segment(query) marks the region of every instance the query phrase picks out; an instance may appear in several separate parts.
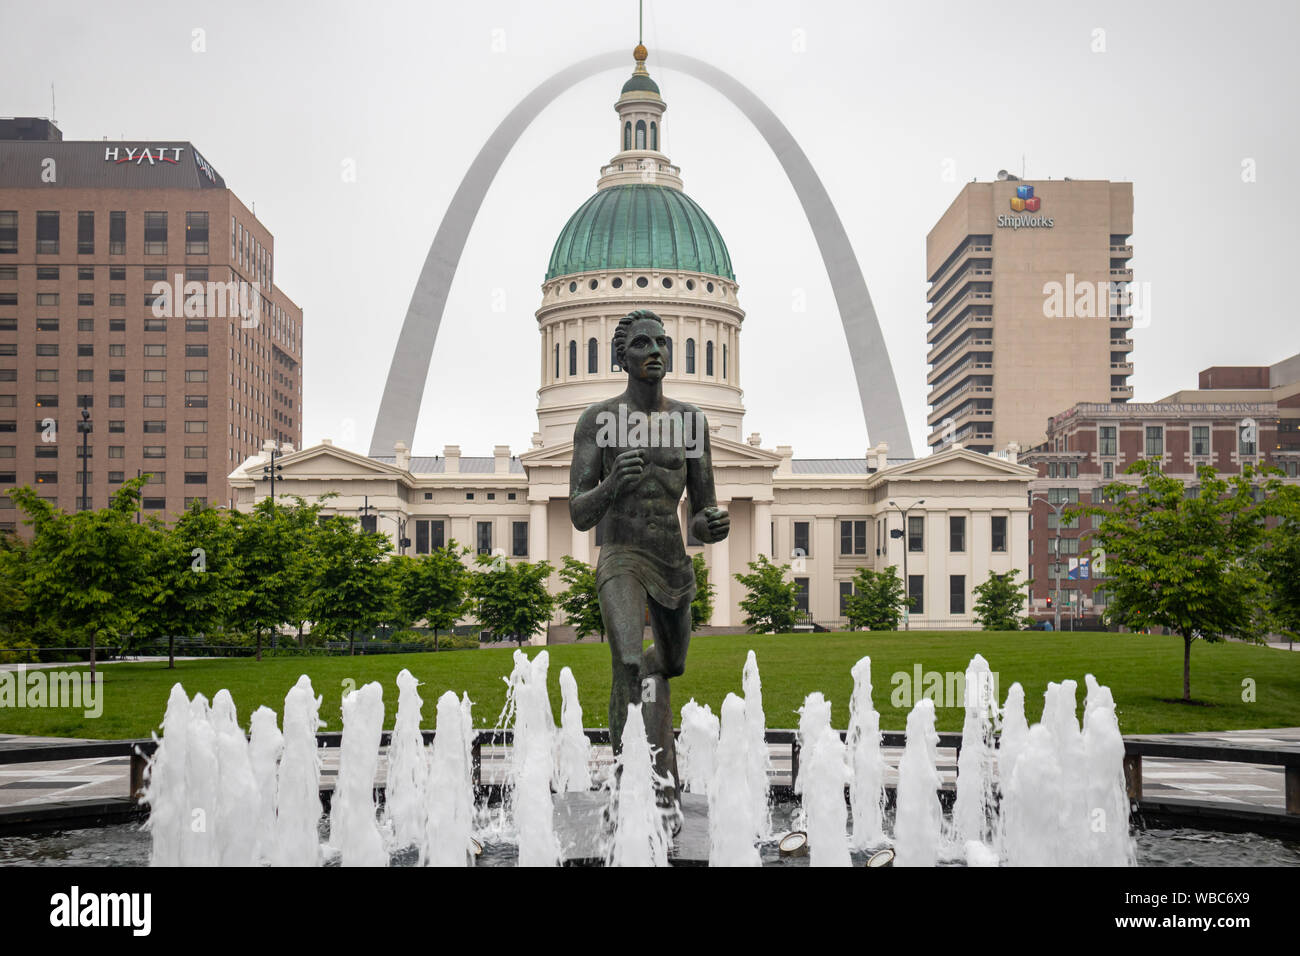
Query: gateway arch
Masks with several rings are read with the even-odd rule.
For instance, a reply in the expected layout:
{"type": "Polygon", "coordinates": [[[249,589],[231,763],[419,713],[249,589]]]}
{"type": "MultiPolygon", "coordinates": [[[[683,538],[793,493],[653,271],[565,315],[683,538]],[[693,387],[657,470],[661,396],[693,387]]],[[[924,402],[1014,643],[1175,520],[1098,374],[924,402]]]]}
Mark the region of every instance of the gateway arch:
{"type": "MultiPolygon", "coordinates": [[[[372,456],[391,454],[396,441],[412,444],[435,343],[453,278],[477,212],[502,162],[530,122],[559,95],[590,76],[627,66],[626,50],[587,58],[555,74],[531,91],[500,123],[478,153],[454,195],[436,233],[413,292],[390,367],[369,449],[372,456]]],[[[874,307],[852,247],[831,199],[804,152],[780,120],[752,91],[724,72],[697,58],[659,50],[655,58],[663,67],[693,76],[727,97],[759,131],[783,167],[799,199],[819,247],[840,314],[857,383],[864,418],[871,441],[886,441],[895,456],[913,457],[900,395],[874,307]]]]}

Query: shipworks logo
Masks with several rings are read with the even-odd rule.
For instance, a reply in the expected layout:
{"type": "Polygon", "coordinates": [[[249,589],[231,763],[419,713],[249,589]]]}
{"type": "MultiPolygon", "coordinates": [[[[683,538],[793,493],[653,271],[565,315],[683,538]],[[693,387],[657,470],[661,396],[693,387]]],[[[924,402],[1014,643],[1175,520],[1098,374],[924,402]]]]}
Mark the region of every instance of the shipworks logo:
{"type": "Polygon", "coordinates": [[[1019,215],[999,215],[997,222],[998,227],[1016,229],[1023,228],[1049,228],[1054,226],[1054,218],[1038,215],[1031,215],[1041,210],[1042,198],[1034,195],[1034,186],[1026,184],[1016,186],[1016,194],[1010,198],[1011,209],[1019,215]]]}

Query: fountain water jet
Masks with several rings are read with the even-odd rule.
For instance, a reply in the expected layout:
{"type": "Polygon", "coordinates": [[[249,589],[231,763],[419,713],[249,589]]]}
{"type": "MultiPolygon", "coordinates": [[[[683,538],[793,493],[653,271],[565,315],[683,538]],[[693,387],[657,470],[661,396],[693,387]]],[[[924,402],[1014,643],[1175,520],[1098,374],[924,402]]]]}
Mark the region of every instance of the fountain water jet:
{"type": "Polygon", "coordinates": [[[576,681],[570,668],[566,666],[561,669],[559,681],[562,695],[561,726],[557,741],[555,788],[556,792],[585,792],[591,788],[590,755],[592,746],[583,729],[583,712],[580,703],[576,681]]]}
{"type": "Polygon", "coordinates": [[[187,727],[185,774],[189,820],[182,830],[181,866],[217,866],[220,861],[220,841],[218,832],[217,797],[219,770],[215,734],[210,721],[208,700],[201,694],[195,694],[190,706],[190,717],[187,727]]]}
{"type": "Polygon", "coordinates": [[[150,816],[144,827],[150,832],[152,841],[150,865],[155,866],[178,866],[181,862],[181,846],[183,829],[188,825],[186,786],[186,755],[187,728],[190,717],[190,702],[181,684],[176,682],[170,692],[162,724],[163,734],[161,740],[154,734],[156,749],[148,764],[146,792],[143,801],[150,807],[150,816]]]}
{"type": "Polygon", "coordinates": [[[330,818],[330,844],[339,850],[342,866],[387,866],[389,859],[378,825],[374,788],[384,715],[381,684],[372,681],[344,696],[342,700],[343,728],[337,781],[333,795],[330,818]]]}
{"type": "Polygon", "coordinates": [[[507,700],[502,717],[513,717],[513,743],[504,805],[513,819],[519,850],[519,866],[555,866],[559,864],[561,854],[553,823],[554,808],[551,785],[554,768],[554,723],[546,688],[549,654],[543,650],[530,662],[522,649],[514,652],[514,668],[508,680],[507,700]]]}
{"type": "Polygon", "coordinates": [[[219,839],[218,852],[221,866],[251,866],[256,862],[260,797],[250,758],[249,743],[239,727],[235,705],[228,690],[222,689],[215,695],[210,718],[215,733],[219,776],[217,798],[216,835],[219,839]]]}
{"type": "Polygon", "coordinates": [[[937,751],[938,737],[935,727],[935,710],[933,699],[924,698],[915,704],[907,719],[905,746],[899,765],[894,834],[895,850],[895,866],[933,866],[937,864],[940,849],[943,812],[937,793],[942,781],[937,769],[937,751]]]}
{"type": "Polygon", "coordinates": [[[993,795],[994,751],[993,728],[997,710],[996,695],[989,665],[981,655],[975,654],[965,673],[964,694],[965,714],[960,755],[958,761],[955,799],[952,816],[952,835],[955,846],[964,847],[970,841],[992,845],[994,833],[994,802],[993,795]]]}
{"type": "Polygon", "coordinates": [[[384,817],[391,829],[392,847],[399,848],[419,845],[425,832],[426,793],[429,772],[428,759],[421,732],[422,700],[418,691],[418,681],[406,668],[396,676],[399,692],[397,713],[388,751],[384,817]]]}
{"type": "MultiPolygon", "coordinates": [[[[718,756],[720,729],[719,718],[713,714],[708,705],[700,705],[692,698],[682,707],[680,733],[677,745],[679,768],[682,778],[683,792],[708,793],[712,783],[718,756]]],[[[735,771],[741,774],[742,779],[747,779],[748,769],[747,757],[742,736],[741,758],[746,761],[735,771]]],[[[737,698],[742,708],[740,722],[744,722],[744,701],[737,698]]],[[[752,813],[746,813],[746,819],[751,817],[752,813]]],[[[748,794],[748,784],[744,790],[748,794]]]]}
{"type": "Polygon", "coordinates": [[[258,801],[255,813],[255,857],[257,863],[268,863],[272,860],[276,826],[276,773],[283,747],[283,737],[278,727],[276,713],[262,705],[253,713],[250,723],[249,756],[251,770],[257,790],[258,801]]]}
{"type": "MultiPolygon", "coordinates": [[[[720,734],[712,737],[717,756],[707,788],[709,811],[709,866],[761,866],[761,859],[755,841],[754,803],[751,797],[747,775],[746,702],[730,692],[722,704],[720,734]]],[[[709,719],[715,727],[719,722],[707,708],[697,706],[689,715],[701,746],[707,739],[709,719]]],[[[686,738],[688,713],[684,706],[682,737],[686,738]]]]}
{"type": "Polygon", "coordinates": [[[755,653],[749,650],[742,674],[742,687],[745,701],[748,750],[748,774],[755,813],[756,837],[760,840],[767,840],[771,834],[770,786],[769,775],[771,760],[765,737],[766,730],[761,681],[755,653]]]}
{"type": "Polygon", "coordinates": [[[851,777],[844,744],[831,725],[831,705],[819,691],[807,696],[799,712],[800,771],[795,784],[795,792],[802,796],[810,854],[810,866],[851,866],[847,831],[847,809],[844,798],[844,790],[851,777]]]}
{"type": "Polygon", "coordinates": [[[853,826],[850,843],[853,849],[863,850],[884,843],[883,819],[885,800],[884,782],[886,766],[882,752],[879,713],[875,710],[872,699],[871,662],[869,657],[863,657],[852,668],[854,688],[850,701],[850,718],[846,737],[852,770],[850,792],[853,826]]]}
{"type": "Polygon", "coordinates": [[[1093,866],[1132,866],[1135,862],[1135,850],[1129,827],[1129,803],[1123,768],[1125,750],[1109,689],[1095,686],[1093,675],[1087,675],[1089,693],[1086,700],[1083,734],[1088,822],[1085,862],[1093,866]]]}
{"type": "Polygon", "coordinates": [[[474,795],[469,750],[465,747],[466,727],[472,725],[469,719],[468,697],[458,702],[455,692],[447,691],[437,701],[437,732],[434,737],[429,779],[426,827],[421,850],[421,861],[423,865],[459,867],[474,864],[469,849],[473,829],[474,795]]]}
{"type": "Polygon", "coordinates": [[[285,697],[283,724],[283,751],[277,774],[276,809],[276,828],[272,860],[277,866],[318,866],[322,861],[317,826],[322,810],[319,793],[320,763],[315,733],[326,724],[319,719],[320,697],[315,696],[309,677],[303,674],[285,697]]]}
{"type": "Polygon", "coordinates": [[[616,768],[611,780],[613,833],[607,849],[606,863],[610,866],[625,867],[667,866],[669,838],[664,812],[656,803],[655,790],[670,783],[655,773],[653,761],[653,749],[648,741],[641,706],[629,703],[627,720],[622,737],[622,749],[616,758],[616,768]]]}

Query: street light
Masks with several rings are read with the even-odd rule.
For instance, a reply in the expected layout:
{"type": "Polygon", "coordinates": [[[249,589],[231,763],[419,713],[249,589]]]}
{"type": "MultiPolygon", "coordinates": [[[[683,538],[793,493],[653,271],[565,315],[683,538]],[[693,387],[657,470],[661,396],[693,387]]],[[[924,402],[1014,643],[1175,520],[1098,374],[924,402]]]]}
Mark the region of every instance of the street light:
{"type": "Polygon", "coordinates": [[[373,515],[377,518],[383,517],[394,521],[396,526],[398,554],[404,555],[405,549],[410,543],[410,539],[406,537],[406,518],[379,511],[377,506],[369,506],[368,495],[363,498],[363,505],[359,510],[363,518],[373,515]]]}
{"type": "Polygon", "coordinates": [[[93,427],[88,409],[84,407],[81,410],[81,420],[76,427],[82,436],[81,496],[78,502],[78,511],[87,510],[89,501],[88,484],[88,436],[93,431],[93,427]]]}
{"type": "MultiPolygon", "coordinates": [[[[901,512],[903,528],[897,536],[903,539],[903,557],[904,585],[906,601],[904,611],[904,631],[910,630],[910,582],[908,574],[908,558],[909,542],[907,538],[908,516],[908,510],[925,504],[925,499],[920,499],[907,507],[903,508],[897,505],[895,501],[891,500],[887,504],[892,508],[896,508],[901,512]]],[[[894,536],[893,530],[889,535],[894,536]]]]}
{"type": "Polygon", "coordinates": [[[1060,547],[1062,524],[1062,512],[1065,502],[1053,505],[1047,497],[1031,494],[1031,510],[1033,501],[1041,500],[1056,513],[1057,521],[1054,554],[1055,559],[1052,563],[1055,581],[1054,618],[1054,630],[1060,632],[1060,569],[1062,556],[1060,547]]]}
{"type": "Polygon", "coordinates": [[[277,459],[282,458],[284,455],[272,447],[270,454],[270,460],[268,464],[263,466],[263,477],[270,479],[270,498],[274,506],[275,501],[275,482],[277,475],[282,475],[282,465],[277,463],[277,459]]]}

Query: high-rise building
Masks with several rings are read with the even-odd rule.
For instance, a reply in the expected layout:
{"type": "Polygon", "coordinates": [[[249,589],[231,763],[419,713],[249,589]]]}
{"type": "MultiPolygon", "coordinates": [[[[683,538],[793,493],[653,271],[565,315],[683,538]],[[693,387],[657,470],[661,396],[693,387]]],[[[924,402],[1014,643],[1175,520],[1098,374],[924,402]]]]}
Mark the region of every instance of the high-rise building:
{"type": "Polygon", "coordinates": [[[0,531],[22,526],[5,491],[28,484],[61,508],[102,507],[125,479],[148,473],[142,505],[165,517],[197,498],[229,505],[228,474],[270,440],[299,446],[302,432],[302,312],[274,283],[274,238],[191,143],[179,141],[65,141],[49,121],[19,119],[0,124],[0,531]],[[81,490],[83,409],[89,415],[85,491],[81,490]]]}
{"type": "Polygon", "coordinates": [[[1132,185],[1105,181],[1020,180],[1002,173],[1003,180],[967,184],[927,236],[929,387],[928,443],[933,450],[954,441],[986,454],[1014,443],[1024,449],[1042,442],[1046,417],[1080,402],[1125,402],[1132,397],[1129,329],[1133,327],[1131,280],[1132,185]]]}

